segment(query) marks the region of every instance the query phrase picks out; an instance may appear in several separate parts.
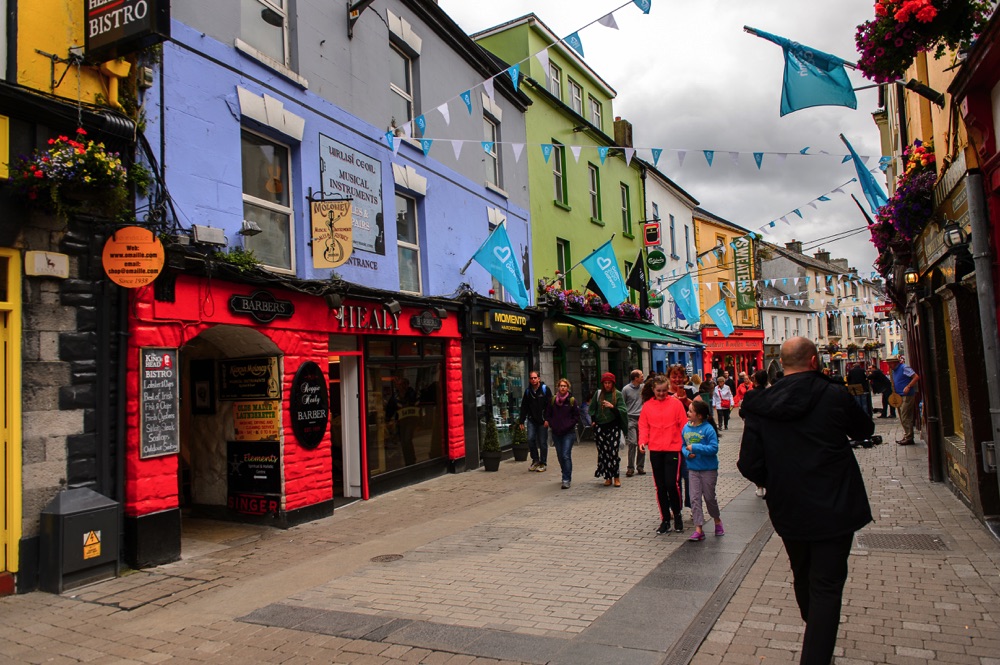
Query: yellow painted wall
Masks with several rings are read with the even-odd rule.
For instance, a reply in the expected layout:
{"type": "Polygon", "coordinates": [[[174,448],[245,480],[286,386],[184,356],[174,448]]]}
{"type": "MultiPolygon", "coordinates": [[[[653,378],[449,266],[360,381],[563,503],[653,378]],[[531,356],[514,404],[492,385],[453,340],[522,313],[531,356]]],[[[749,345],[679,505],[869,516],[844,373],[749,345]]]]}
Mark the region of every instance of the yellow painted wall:
{"type": "MultiPolygon", "coordinates": [[[[84,43],[84,4],[79,0],[32,0],[19,3],[17,15],[17,84],[76,101],[79,95],[83,102],[96,103],[98,95],[107,96],[102,79],[95,67],[82,67],[77,77],[77,67],[71,67],[60,85],[53,90],[51,85],[52,77],[51,59],[35,51],[39,50],[67,60],[71,46],[79,46],[82,50],[84,43]]],[[[55,77],[57,81],[66,70],[67,64],[55,63],[55,77]]]]}
{"type": "MultiPolygon", "coordinates": [[[[714,305],[721,297],[718,282],[728,280],[731,291],[735,294],[736,286],[734,251],[729,243],[745,234],[700,216],[696,212],[694,216],[695,238],[695,246],[698,255],[711,250],[716,246],[718,237],[722,237],[726,252],[724,256],[717,259],[714,255],[710,254],[702,258],[702,265],[696,265],[697,272],[695,279],[698,286],[699,306],[702,312],[701,324],[715,326],[714,322],[705,312],[709,306],[714,305]],[[711,288],[707,286],[706,282],[712,282],[711,288]]],[[[726,298],[726,307],[730,317],[736,327],[760,328],[759,309],[737,312],[735,298],[726,298]]],[[[751,266],[752,279],[756,279],[755,267],[751,266]]]]}

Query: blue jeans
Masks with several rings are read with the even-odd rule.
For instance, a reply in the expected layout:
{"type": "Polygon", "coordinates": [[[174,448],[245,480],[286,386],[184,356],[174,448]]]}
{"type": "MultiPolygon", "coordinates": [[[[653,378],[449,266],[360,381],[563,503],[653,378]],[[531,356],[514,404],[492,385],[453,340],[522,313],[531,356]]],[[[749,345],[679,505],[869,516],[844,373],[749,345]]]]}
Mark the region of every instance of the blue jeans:
{"type": "Polygon", "coordinates": [[[571,431],[564,434],[552,433],[553,445],[555,449],[562,473],[562,482],[571,482],[572,470],[572,457],[571,459],[572,448],[576,438],[575,432],[571,431]]]}
{"type": "Polygon", "coordinates": [[[548,428],[540,424],[536,424],[527,419],[526,424],[530,456],[532,461],[542,464],[547,464],[548,442],[548,428]]]}

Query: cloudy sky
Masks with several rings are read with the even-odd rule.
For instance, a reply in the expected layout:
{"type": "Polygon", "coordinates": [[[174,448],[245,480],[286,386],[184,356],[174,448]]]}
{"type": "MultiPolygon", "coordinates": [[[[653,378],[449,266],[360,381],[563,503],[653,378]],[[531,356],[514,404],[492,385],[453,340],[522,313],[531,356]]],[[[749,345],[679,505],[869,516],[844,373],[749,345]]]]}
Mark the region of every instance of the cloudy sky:
{"type": "MultiPolygon", "coordinates": [[[[865,202],[859,185],[853,182],[814,209],[807,204],[855,177],[851,163],[840,163],[846,150],[837,135],[843,133],[861,155],[869,155],[873,167],[881,154],[879,136],[871,116],[878,104],[876,89],[858,91],[858,110],[841,107],[816,107],[779,117],[783,59],[780,47],[742,31],[745,24],[854,61],[857,57],[854,42],[855,26],[872,17],[874,0],[654,0],[648,16],[625,0],[511,0],[487,3],[470,0],[440,0],[439,4],[470,34],[532,12],[562,37],[613,11],[619,31],[595,24],[579,32],[588,64],[618,92],[613,112],[634,124],[634,143],[643,158],[652,160],[645,148],[664,148],[659,168],[715,214],[754,231],[774,220],[780,220],[764,239],[780,243],[795,239],[811,244],[839,232],[864,226],[865,221],[849,194],[865,202]],[[792,153],[785,160],[766,154],[758,171],[752,152],[792,153]],[[716,150],[713,166],[709,167],[701,150],[716,150]],[[682,166],[674,150],[687,150],[682,166]],[[728,152],[742,152],[736,165],[728,152]],[[805,147],[818,156],[799,156],[805,147]],[[800,209],[802,220],[791,211],[800,209]]],[[[876,256],[866,230],[846,239],[818,243],[835,257],[845,257],[866,277],[876,256]]],[[[870,84],[859,73],[847,70],[855,88],[870,84]]]]}

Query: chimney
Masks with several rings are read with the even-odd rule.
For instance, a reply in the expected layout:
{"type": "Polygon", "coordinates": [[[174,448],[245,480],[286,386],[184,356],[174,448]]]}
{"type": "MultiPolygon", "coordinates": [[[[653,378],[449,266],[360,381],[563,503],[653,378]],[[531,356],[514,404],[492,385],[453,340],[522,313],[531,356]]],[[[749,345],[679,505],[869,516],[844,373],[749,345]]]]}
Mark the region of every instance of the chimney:
{"type": "Polygon", "coordinates": [[[633,148],[633,131],[632,124],[626,120],[623,120],[620,116],[616,116],[614,122],[614,137],[615,143],[618,147],[629,148],[633,148]]]}
{"type": "Polygon", "coordinates": [[[830,263],[830,252],[823,250],[818,251],[814,254],[814,258],[820,261],[830,263]]]}
{"type": "Polygon", "coordinates": [[[785,243],[786,249],[801,254],[802,252],[802,242],[794,240],[785,243]]]}
{"type": "Polygon", "coordinates": [[[844,273],[848,272],[850,268],[849,264],[849,260],[845,258],[837,258],[832,260],[829,262],[841,269],[844,273]]]}

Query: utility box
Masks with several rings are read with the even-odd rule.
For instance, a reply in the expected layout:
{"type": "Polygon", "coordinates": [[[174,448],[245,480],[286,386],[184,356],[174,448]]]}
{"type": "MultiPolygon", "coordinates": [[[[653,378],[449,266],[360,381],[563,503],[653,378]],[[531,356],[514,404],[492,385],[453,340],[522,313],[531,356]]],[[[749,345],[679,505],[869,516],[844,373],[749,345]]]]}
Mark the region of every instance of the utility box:
{"type": "Polygon", "coordinates": [[[41,590],[58,594],[81,585],[117,576],[119,572],[120,508],[118,503],[89,489],[79,488],[63,491],[48,504],[41,514],[39,582],[41,590]]]}

